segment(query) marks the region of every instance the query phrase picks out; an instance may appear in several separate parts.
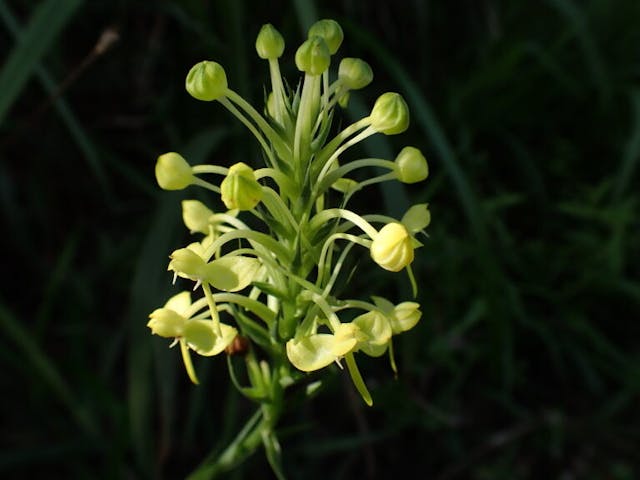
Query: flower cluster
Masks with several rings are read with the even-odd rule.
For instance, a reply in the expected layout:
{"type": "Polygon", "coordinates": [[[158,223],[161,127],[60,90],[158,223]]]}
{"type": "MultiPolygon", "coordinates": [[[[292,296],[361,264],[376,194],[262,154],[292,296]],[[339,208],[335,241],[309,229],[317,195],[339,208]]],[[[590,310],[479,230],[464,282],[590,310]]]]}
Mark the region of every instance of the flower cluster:
{"type": "Polygon", "coordinates": [[[286,47],[282,35],[270,24],[264,25],[256,38],[256,51],[269,65],[270,87],[264,108],[260,112],[229,87],[224,67],[212,60],[195,64],[186,77],[186,91],[197,100],[218,102],[246,126],[260,144],[265,165],[254,170],[247,162],[228,166],[192,165],[175,151],[159,156],[155,171],[158,184],[165,190],[179,190],[195,184],[220,196],[219,213],[195,199],[182,202],[184,224],[198,240],[171,253],[168,268],[174,275],[194,282],[193,289],[202,291],[202,297],[192,303],[191,292],[181,292],[151,314],[148,325],[153,333],[179,343],[189,378],[198,383],[189,352],[209,357],[226,351],[238,337],[248,341],[247,368],[251,385],[240,390],[257,401],[274,401],[281,390],[312,372],[343,361],[355,385],[367,404],[373,401],[358,370],[356,354],[377,357],[389,352],[393,368],[392,337],[414,327],[421,317],[420,305],[410,300],[395,304],[379,296],[367,300],[338,298],[334,290],[352,248],[366,248],[373,262],[391,273],[406,270],[415,289],[411,268],[415,250],[422,245],[415,236],[429,225],[430,216],[427,204],[414,205],[400,220],[376,213],[361,216],[347,208],[351,197],[365,187],[383,181],[420,182],[428,177],[427,161],[418,148],[407,146],[393,160],[373,158],[345,161],[347,150],[373,134],[394,135],[404,132],[409,124],[409,110],[401,94],[390,91],[379,96],[368,115],[336,132],[333,123],[337,108],[347,106],[350,92],[366,87],[374,79],[371,67],[360,58],[342,58],[332,81],[331,64],[343,40],[343,30],[334,20],[322,20],[313,25],[294,55],[302,79],[294,90],[281,77],[279,61],[286,47]],[[383,172],[361,182],[348,177],[357,169],[383,172]],[[205,180],[208,175],[218,176],[219,181],[205,180]]]}

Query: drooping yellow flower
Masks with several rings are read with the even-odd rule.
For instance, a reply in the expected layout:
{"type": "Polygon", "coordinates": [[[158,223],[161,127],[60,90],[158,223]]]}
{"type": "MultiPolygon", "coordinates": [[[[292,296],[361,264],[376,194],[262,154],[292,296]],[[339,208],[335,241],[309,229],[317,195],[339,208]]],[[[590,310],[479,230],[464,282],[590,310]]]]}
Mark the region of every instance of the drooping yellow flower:
{"type": "Polygon", "coordinates": [[[390,271],[397,272],[408,266],[414,260],[414,248],[411,236],[406,227],[400,223],[396,222],[392,222],[384,226],[373,239],[370,249],[370,253],[373,260],[383,268],[390,271]]]}
{"type": "Polygon", "coordinates": [[[357,331],[357,327],[351,323],[342,324],[332,333],[315,333],[310,335],[295,337],[287,342],[286,347],[287,356],[293,365],[300,370],[307,372],[318,370],[327,366],[336,361],[340,360],[343,356],[352,351],[358,342],[356,337],[357,331]]]}
{"type": "Polygon", "coordinates": [[[170,298],[163,307],[155,310],[149,316],[150,320],[147,325],[153,333],[165,338],[174,338],[180,345],[184,364],[188,374],[193,383],[198,384],[198,379],[193,366],[190,355],[190,349],[203,356],[211,356],[219,354],[233,341],[237,334],[237,330],[233,327],[222,323],[215,324],[212,319],[190,318],[197,312],[190,312],[192,304],[190,292],[184,291],[170,298]]]}

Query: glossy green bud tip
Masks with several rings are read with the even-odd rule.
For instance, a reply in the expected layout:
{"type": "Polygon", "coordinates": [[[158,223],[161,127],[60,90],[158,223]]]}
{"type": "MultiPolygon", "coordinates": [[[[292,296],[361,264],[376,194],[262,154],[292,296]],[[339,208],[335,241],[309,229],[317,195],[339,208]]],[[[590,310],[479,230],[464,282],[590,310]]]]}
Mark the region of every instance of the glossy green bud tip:
{"type": "Polygon", "coordinates": [[[307,40],[300,46],[296,52],[295,59],[296,65],[299,70],[307,74],[315,76],[320,75],[327,70],[330,64],[330,51],[324,39],[319,36],[313,36],[307,40]]]}
{"type": "Polygon", "coordinates": [[[246,164],[239,162],[229,168],[228,174],[221,184],[221,196],[223,201],[228,209],[251,210],[261,201],[263,192],[261,186],[255,178],[254,171],[246,164]]]}
{"type": "Polygon", "coordinates": [[[168,152],[158,157],[155,169],[156,180],[161,188],[165,190],[180,190],[185,188],[193,182],[194,177],[192,173],[191,167],[181,155],[175,152],[168,152]]]}
{"type": "Polygon", "coordinates": [[[186,78],[185,84],[187,92],[196,99],[204,101],[212,101],[222,97],[225,95],[228,87],[226,75],[223,67],[216,62],[210,61],[202,61],[193,66],[190,70],[186,78]]]}
{"type": "Polygon", "coordinates": [[[339,24],[335,20],[327,19],[323,19],[312,25],[308,33],[308,38],[312,38],[314,36],[321,36],[325,41],[331,55],[335,54],[339,48],[343,40],[344,36],[343,31],[339,24]]]}
{"type": "Polygon", "coordinates": [[[388,92],[381,95],[376,101],[371,113],[371,126],[377,131],[386,135],[392,135],[404,132],[408,127],[410,118],[408,107],[402,96],[394,92],[388,92]]]}
{"type": "Polygon", "coordinates": [[[395,160],[396,172],[398,178],[401,182],[410,184],[419,182],[426,179],[428,176],[428,164],[423,154],[416,147],[407,146],[400,151],[395,160]]]}
{"type": "Polygon", "coordinates": [[[279,58],[283,53],[285,44],[282,36],[275,28],[272,24],[264,24],[262,27],[257,37],[255,46],[259,57],[261,58],[270,60],[279,58]]]}
{"type": "Polygon", "coordinates": [[[343,85],[350,90],[355,90],[363,88],[373,81],[373,73],[371,68],[367,62],[357,58],[343,58],[339,66],[338,76],[343,85]]]}

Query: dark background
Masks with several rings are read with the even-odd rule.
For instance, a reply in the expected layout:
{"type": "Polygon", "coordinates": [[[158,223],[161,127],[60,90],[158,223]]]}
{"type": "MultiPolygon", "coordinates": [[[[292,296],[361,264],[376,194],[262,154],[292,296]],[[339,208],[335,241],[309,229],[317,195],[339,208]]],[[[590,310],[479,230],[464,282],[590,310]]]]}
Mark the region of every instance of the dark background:
{"type": "MultiPolygon", "coordinates": [[[[287,46],[281,67],[292,85],[299,81],[292,57],[308,26],[319,17],[337,19],[346,36],[338,56],[360,56],[371,64],[376,80],[353,98],[345,121],[366,113],[377,96],[386,91],[402,92],[410,107],[413,121],[406,134],[365,141],[363,155],[391,158],[406,144],[420,147],[430,162],[431,175],[427,183],[393,190],[372,187],[355,199],[360,213],[378,208],[398,216],[412,203],[429,202],[433,220],[415,263],[424,315],[420,324],[395,342],[400,374],[396,381],[385,359],[365,359],[360,365],[376,403],[366,408],[340,370],[331,371],[326,388],[308,404],[290,409],[280,426],[285,469],[291,478],[351,479],[421,478],[438,479],[632,479],[640,476],[640,348],[640,242],[638,168],[640,156],[640,3],[636,0],[452,1],[191,1],[0,0],[0,201],[2,268],[0,296],[0,475],[4,478],[184,478],[213,447],[226,445],[254,408],[232,389],[222,357],[197,363],[202,386],[190,385],[178,354],[146,329],[147,315],[173,292],[166,268],[168,254],[187,240],[180,218],[180,198],[208,198],[198,191],[163,193],[154,182],[155,157],[171,149],[183,153],[193,163],[257,163],[258,146],[221,106],[194,101],[184,90],[185,72],[201,59],[214,59],[225,66],[231,87],[257,105],[262,100],[268,69],[255,53],[254,39],[262,23],[271,22],[283,33],[287,46]],[[93,47],[107,28],[120,36],[104,53],[93,47]]],[[[346,295],[382,294],[398,302],[409,297],[407,278],[373,268],[363,255],[359,272],[346,295]]],[[[228,478],[272,478],[262,452],[228,478]]]]}

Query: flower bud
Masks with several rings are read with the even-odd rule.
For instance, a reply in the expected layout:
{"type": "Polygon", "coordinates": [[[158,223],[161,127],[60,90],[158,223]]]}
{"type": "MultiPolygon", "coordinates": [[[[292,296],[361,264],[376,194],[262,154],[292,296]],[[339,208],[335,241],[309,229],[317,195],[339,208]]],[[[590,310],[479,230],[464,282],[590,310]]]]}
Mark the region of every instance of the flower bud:
{"type": "Polygon", "coordinates": [[[428,176],[428,165],[426,160],[422,153],[416,147],[407,146],[400,151],[395,160],[397,179],[402,182],[410,184],[419,182],[426,179],[428,176]]]}
{"type": "Polygon", "coordinates": [[[300,46],[296,52],[295,59],[296,65],[299,70],[307,74],[315,76],[320,75],[327,70],[330,64],[330,53],[326,43],[322,37],[314,36],[307,40],[300,46]]]}
{"type": "Polygon", "coordinates": [[[393,222],[384,226],[373,239],[370,249],[371,258],[384,269],[395,272],[400,271],[411,263],[414,257],[414,250],[412,238],[405,226],[397,222],[393,222]]]}
{"type": "Polygon", "coordinates": [[[190,166],[184,158],[179,154],[174,152],[170,152],[159,156],[155,168],[155,173],[157,182],[162,189],[167,190],[180,190],[185,188],[193,182],[194,177],[190,166]]]}
{"type": "Polygon", "coordinates": [[[223,67],[216,62],[210,61],[202,61],[193,66],[190,70],[186,78],[185,86],[189,94],[198,100],[207,101],[212,101],[224,96],[228,87],[226,75],[223,67]]]}
{"type": "Polygon", "coordinates": [[[200,233],[209,234],[210,218],[214,213],[200,201],[196,200],[182,200],[182,216],[185,226],[189,229],[191,233],[200,232],[200,233]]]}
{"type": "Polygon", "coordinates": [[[394,309],[389,318],[393,334],[398,334],[402,332],[407,331],[414,327],[420,319],[422,314],[419,309],[420,305],[415,302],[402,302],[394,307],[394,309]]]}
{"type": "Polygon", "coordinates": [[[275,28],[272,24],[264,24],[262,27],[257,37],[255,46],[259,57],[263,59],[267,59],[271,60],[279,58],[283,54],[284,48],[284,40],[282,36],[275,28]]]}
{"type": "Polygon", "coordinates": [[[388,92],[383,94],[376,100],[370,116],[371,120],[371,126],[377,131],[386,135],[390,135],[402,133],[408,128],[409,122],[409,111],[406,103],[400,94],[393,92],[388,92]]]}
{"type": "Polygon", "coordinates": [[[220,185],[222,199],[228,209],[251,210],[259,203],[262,197],[262,187],[255,178],[254,170],[240,161],[231,167],[227,175],[220,185]]]}
{"type": "Polygon", "coordinates": [[[338,76],[343,85],[348,89],[355,90],[363,88],[373,81],[373,73],[368,63],[358,58],[343,58],[339,65],[338,76]]]}
{"type": "Polygon", "coordinates": [[[342,29],[336,21],[329,19],[324,19],[318,21],[310,27],[308,34],[308,38],[315,36],[319,36],[324,39],[331,55],[335,54],[339,48],[343,40],[344,36],[342,29]]]}

